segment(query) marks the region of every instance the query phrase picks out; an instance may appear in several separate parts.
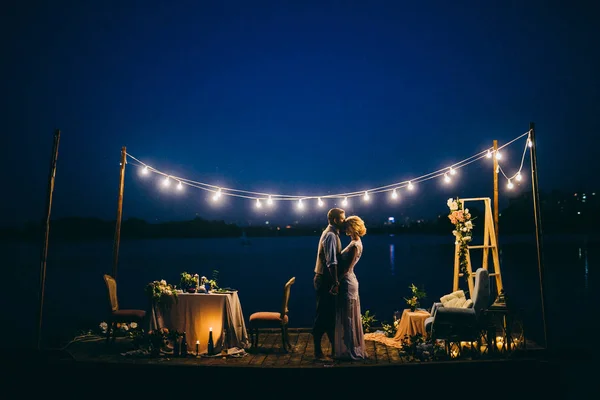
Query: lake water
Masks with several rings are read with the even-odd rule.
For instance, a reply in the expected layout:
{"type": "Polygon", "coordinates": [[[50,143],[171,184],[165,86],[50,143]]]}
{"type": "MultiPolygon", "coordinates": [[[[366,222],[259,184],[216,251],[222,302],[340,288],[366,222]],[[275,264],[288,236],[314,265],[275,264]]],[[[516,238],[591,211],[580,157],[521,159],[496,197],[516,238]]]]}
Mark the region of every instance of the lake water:
{"type": "MultiPolygon", "coordinates": [[[[251,245],[242,245],[239,239],[166,239],[121,241],[118,273],[118,292],[121,308],[145,308],[144,286],[150,281],[163,279],[178,285],[180,272],[185,271],[211,277],[212,270],[219,270],[219,286],[238,289],[246,322],[251,312],[269,309],[277,311],[281,301],[283,285],[292,276],[296,277],[289,304],[291,327],[311,327],[315,303],[312,282],[318,236],[251,238],[251,245]]],[[[443,295],[452,292],[454,249],[453,236],[385,235],[367,235],[363,238],[364,253],[355,271],[359,281],[362,311],[370,310],[380,322],[391,322],[395,311],[406,308],[404,298],[410,295],[409,284],[423,285],[428,297],[422,301],[422,307],[428,308],[443,295]]],[[[88,242],[50,242],[48,257],[43,329],[45,343],[51,344],[72,337],[80,329],[95,329],[105,317],[108,300],[102,275],[112,271],[112,240],[88,242]]],[[[544,238],[543,269],[545,278],[543,287],[548,343],[555,348],[585,348],[584,325],[591,314],[591,303],[598,293],[599,239],[585,236],[550,236],[544,238]]],[[[3,259],[1,267],[6,280],[2,290],[3,304],[8,304],[9,328],[2,331],[4,345],[33,345],[37,323],[40,253],[41,244],[7,242],[0,244],[3,259]],[[17,343],[13,342],[15,330],[19,332],[17,343]]],[[[540,344],[544,343],[542,309],[535,240],[533,236],[500,237],[500,262],[504,288],[514,308],[521,311],[528,336],[540,344]]],[[[481,250],[472,250],[474,269],[481,263],[481,250]]],[[[349,238],[343,236],[342,243],[347,245],[349,238]]]]}

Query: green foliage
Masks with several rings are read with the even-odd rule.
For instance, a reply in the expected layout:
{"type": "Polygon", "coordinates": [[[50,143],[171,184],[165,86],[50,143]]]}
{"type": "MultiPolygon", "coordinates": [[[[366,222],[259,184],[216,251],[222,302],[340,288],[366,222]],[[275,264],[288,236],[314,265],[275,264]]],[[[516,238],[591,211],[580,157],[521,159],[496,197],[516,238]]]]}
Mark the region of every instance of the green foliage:
{"type": "Polygon", "coordinates": [[[199,279],[198,274],[193,275],[184,271],[184,272],[181,273],[180,283],[180,287],[183,291],[189,288],[195,288],[197,287],[199,283],[199,279]]]}
{"type": "Polygon", "coordinates": [[[412,284],[408,287],[411,289],[412,296],[408,298],[403,298],[405,299],[407,304],[411,307],[418,307],[420,304],[420,299],[424,298],[426,297],[426,293],[423,288],[419,288],[413,284],[411,283],[412,284]]]}
{"type": "Polygon", "coordinates": [[[370,332],[371,326],[378,320],[375,318],[375,314],[370,314],[370,310],[366,310],[364,314],[361,315],[361,318],[364,332],[366,333],[370,332]]]}
{"type": "Polygon", "coordinates": [[[387,322],[382,322],[382,326],[384,333],[386,337],[392,338],[394,337],[396,332],[396,327],[393,325],[385,323],[387,322]]]}

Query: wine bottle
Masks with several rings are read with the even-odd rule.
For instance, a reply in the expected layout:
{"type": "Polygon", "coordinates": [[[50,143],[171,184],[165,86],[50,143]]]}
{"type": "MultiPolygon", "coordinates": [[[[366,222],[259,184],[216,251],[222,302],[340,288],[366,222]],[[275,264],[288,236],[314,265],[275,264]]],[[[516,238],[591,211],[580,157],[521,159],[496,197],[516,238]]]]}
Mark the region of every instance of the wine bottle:
{"type": "Polygon", "coordinates": [[[214,347],[213,336],[212,327],[209,332],[208,347],[207,351],[208,355],[214,355],[214,347]]]}
{"type": "Polygon", "coordinates": [[[188,347],[186,333],[184,330],[182,337],[182,339],[180,351],[180,356],[182,357],[186,357],[188,354],[188,347]]]}

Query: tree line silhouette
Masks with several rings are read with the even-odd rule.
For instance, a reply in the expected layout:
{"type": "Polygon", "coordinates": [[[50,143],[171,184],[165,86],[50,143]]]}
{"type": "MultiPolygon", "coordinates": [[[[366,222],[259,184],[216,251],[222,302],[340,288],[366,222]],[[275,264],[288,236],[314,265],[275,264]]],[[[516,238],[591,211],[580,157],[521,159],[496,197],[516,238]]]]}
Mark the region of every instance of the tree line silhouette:
{"type": "MultiPolygon", "coordinates": [[[[195,238],[224,237],[299,236],[319,235],[325,224],[268,225],[243,227],[220,220],[209,220],[199,217],[190,220],[150,223],[140,218],[130,218],[121,222],[121,239],[195,238]]],[[[600,203],[596,194],[566,193],[555,191],[548,194],[540,194],[541,220],[544,233],[585,234],[593,233],[600,220],[600,203]]],[[[68,217],[52,220],[50,230],[52,239],[81,240],[109,239],[114,237],[115,229],[115,221],[96,218],[68,217]]],[[[499,225],[503,234],[527,234],[535,232],[532,192],[527,192],[510,199],[507,207],[500,211],[499,225]]],[[[372,223],[367,226],[369,234],[451,234],[453,226],[449,221],[446,210],[433,219],[408,221],[399,223],[372,223]]],[[[39,240],[43,233],[43,223],[30,222],[21,228],[8,228],[0,229],[0,238],[7,240],[39,240]]],[[[483,228],[483,210],[469,204],[475,227],[473,234],[478,235],[483,228]]]]}

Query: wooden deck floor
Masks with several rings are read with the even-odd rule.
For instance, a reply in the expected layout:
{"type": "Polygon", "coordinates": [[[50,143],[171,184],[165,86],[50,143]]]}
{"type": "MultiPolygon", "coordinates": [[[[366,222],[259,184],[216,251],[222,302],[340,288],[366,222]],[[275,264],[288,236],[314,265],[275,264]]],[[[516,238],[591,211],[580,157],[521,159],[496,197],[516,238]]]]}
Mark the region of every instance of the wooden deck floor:
{"type": "MultiPolygon", "coordinates": [[[[65,349],[75,361],[85,363],[105,363],[162,365],[183,366],[189,366],[283,368],[319,368],[342,367],[363,367],[423,363],[404,353],[401,349],[371,340],[366,341],[369,358],[361,361],[344,361],[334,360],[329,357],[323,360],[314,360],[314,347],[311,334],[307,329],[291,329],[290,333],[291,351],[284,352],[281,345],[281,337],[278,330],[269,330],[261,332],[257,348],[248,348],[239,354],[226,357],[215,356],[211,357],[190,355],[184,358],[180,357],[174,357],[167,353],[163,353],[159,356],[154,356],[134,354],[126,355],[128,351],[132,351],[131,342],[127,339],[118,339],[114,344],[106,345],[101,337],[95,337],[72,343],[65,349]]],[[[322,341],[322,347],[325,355],[331,354],[330,342],[324,337],[322,341]]],[[[513,354],[506,356],[501,355],[478,357],[482,360],[489,359],[506,359],[517,356],[513,354]]],[[[531,350],[524,354],[518,354],[520,358],[526,357],[533,358],[539,353],[530,345],[531,350]]],[[[472,357],[466,356],[459,359],[445,361],[473,361],[472,357]]],[[[438,359],[430,362],[445,362],[438,359]]]]}
{"type": "MultiPolygon", "coordinates": [[[[4,381],[23,390],[23,378],[29,378],[28,393],[55,391],[63,397],[70,392],[80,396],[82,390],[108,394],[107,390],[116,393],[148,394],[154,397],[161,392],[171,395],[185,395],[186,390],[194,397],[199,393],[223,395],[235,394],[260,398],[279,397],[283,393],[294,398],[328,398],[349,395],[354,399],[357,395],[379,396],[389,392],[389,388],[398,388],[398,396],[411,395],[427,398],[473,393],[485,393],[486,399],[494,398],[505,399],[513,394],[561,398],[562,393],[579,390],[581,376],[590,371],[588,364],[557,362],[547,362],[542,348],[510,357],[429,361],[418,361],[408,358],[397,348],[375,341],[366,341],[371,358],[360,362],[314,361],[311,333],[306,330],[299,329],[289,331],[293,350],[287,353],[281,352],[280,337],[278,331],[262,332],[257,349],[247,349],[242,357],[193,357],[181,358],[165,355],[151,357],[146,355],[128,356],[122,354],[133,349],[129,339],[119,339],[109,348],[101,337],[88,337],[53,352],[36,353],[35,357],[20,352],[4,353],[4,381]],[[318,387],[329,385],[325,392],[320,392],[318,387]]],[[[323,350],[329,354],[328,342],[323,340],[323,350]]]]}

